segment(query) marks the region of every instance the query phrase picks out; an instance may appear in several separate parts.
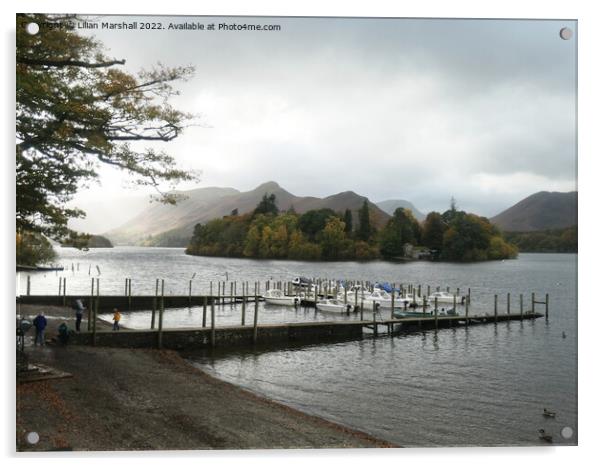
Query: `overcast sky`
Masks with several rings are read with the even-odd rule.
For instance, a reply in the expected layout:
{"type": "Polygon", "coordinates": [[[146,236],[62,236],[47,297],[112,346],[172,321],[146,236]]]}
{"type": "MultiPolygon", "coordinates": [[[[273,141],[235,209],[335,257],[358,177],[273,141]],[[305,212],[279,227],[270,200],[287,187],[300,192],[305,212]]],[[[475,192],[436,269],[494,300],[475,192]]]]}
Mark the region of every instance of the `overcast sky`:
{"type": "MultiPolygon", "coordinates": [[[[127,59],[126,67],[133,72],[159,61],[170,66],[196,65],[195,78],[178,86],[183,94],[173,101],[178,108],[200,114],[205,127],[194,127],[163,147],[176,158],[180,166],[203,171],[201,183],[193,187],[226,186],[247,191],[270,179],[296,195],[325,196],[350,189],[375,201],[396,198],[409,200],[422,212],[446,210],[453,195],[461,208],[487,216],[495,215],[524,197],[540,190],[565,191],[576,190],[576,38],[566,41],[559,38],[559,29],[567,26],[576,31],[575,21],[253,18],[206,18],[160,17],[165,27],[171,22],[280,24],[280,32],[223,31],[92,31],[107,46],[107,55],[127,59]]],[[[80,193],[74,201],[85,208],[102,199],[118,199],[142,194],[124,188],[125,178],[112,169],[102,169],[101,185],[80,193]]],[[[101,21],[120,21],[125,18],[109,17],[101,21]]],[[[125,21],[144,20],[129,16],[125,21]]]]}

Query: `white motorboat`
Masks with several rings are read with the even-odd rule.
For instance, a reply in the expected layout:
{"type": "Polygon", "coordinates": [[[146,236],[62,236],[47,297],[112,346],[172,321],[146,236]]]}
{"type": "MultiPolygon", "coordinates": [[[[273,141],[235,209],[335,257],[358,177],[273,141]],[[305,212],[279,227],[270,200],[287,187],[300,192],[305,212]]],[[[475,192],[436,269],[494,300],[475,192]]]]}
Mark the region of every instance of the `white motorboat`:
{"type": "Polygon", "coordinates": [[[374,291],[368,294],[364,294],[363,297],[358,296],[358,300],[364,300],[364,307],[371,307],[373,303],[377,303],[379,308],[391,309],[393,304],[393,308],[407,308],[413,300],[401,297],[396,297],[392,299],[392,296],[387,292],[381,289],[374,289],[374,291]]]}
{"type": "Polygon", "coordinates": [[[327,299],[325,300],[321,300],[316,303],[316,306],[319,311],[326,313],[335,313],[337,314],[342,313],[351,312],[354,306],[350,303],[345,304],[343,301],[336,299],[327,299]]]}
{"type": "Polygon", "coordinates": [[[286,306],[298,306],[301,302],[302,297],[298,296],[289,296],[285,295],[283,291],[278,289],[267,290],[263,297],[267,305],[268,304],[286,306]]]}
{"type": "Polygon", "coordinates": [[[438,291],[431,294],[428,298],[429,301],[434,302],[437,297],[437,303],[445,303],[454,304],[454,295],[455,297],[455,301],[457,305],[465,304],[465,297],[456,295],[446,292],[442,291],[438,291]]]}

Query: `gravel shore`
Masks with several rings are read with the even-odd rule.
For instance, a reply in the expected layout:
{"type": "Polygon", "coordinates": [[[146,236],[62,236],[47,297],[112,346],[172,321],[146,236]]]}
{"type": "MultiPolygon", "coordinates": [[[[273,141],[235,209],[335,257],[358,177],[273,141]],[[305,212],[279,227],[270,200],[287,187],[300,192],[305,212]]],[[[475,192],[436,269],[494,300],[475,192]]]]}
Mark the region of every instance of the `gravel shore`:
{"type": "MultiPolygon", "coordinates": [[[[77,450],[171,450],[388,447],[395,446],[364,433],[355,431],[258,396],[231,384],[219,380],[188,364],[175,351],[144,349],[123,349],[77,346],[50,345],[43,347],[28,346],[26,350],[32,363],[38,362],[71,374],[69,378],[17,384],[17,451],[77,450]],[[32,445],[26,441],[27,432],[39,433],[40,441],[32,445]]],[[[46,315],[50,316],[48,338],[55,335],[58,324],[66,318],[72,327],[73,311],[67,308],[44,308],[46,315]]],[[[35,315],[42,307],[29,306],[20,308],[21,315],[35,315]]]]}

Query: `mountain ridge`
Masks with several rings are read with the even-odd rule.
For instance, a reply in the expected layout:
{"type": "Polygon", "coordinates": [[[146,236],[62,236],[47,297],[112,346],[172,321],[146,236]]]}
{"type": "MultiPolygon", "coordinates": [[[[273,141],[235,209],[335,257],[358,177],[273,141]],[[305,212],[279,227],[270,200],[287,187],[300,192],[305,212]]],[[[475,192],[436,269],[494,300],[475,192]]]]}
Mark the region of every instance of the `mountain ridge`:
{"type": "Polygon", "coordinates": [[[382,227],[391,217],[367,198],[352,191],[346,191],[322,198],[307,196],[299,197],[289,192],[273,181],[268,181],[249,191],[241,192],[232,188],[199,188],[192,190],[178,192],[187,197],[176,205],[154,205],[144,210],[135,217],[119,227],[104,233],[115,244],[140,244],[158,246],[185,246],[192,235],[194,227],[197,223],[205,223],[213,219],[228,215],[236,209],[240,215],[254,210],[264,194],[275,194],[278,207],[282,211],[292,208],[301,214],[309,210],[329,208],[338,213],[350,208],[355,223],[358,224],[357,213],[366,198],[368,202],[374,222],[378,227],[382,227]]]}
{"type": "Polygon", "coordinates": [[[578,191],[562,192],[539,191],[525,198],[491,218],[490,221],[503,231],[514,232],[525,232],[560,229],[577,225],[578,218],[577,213],[578,191]]]}

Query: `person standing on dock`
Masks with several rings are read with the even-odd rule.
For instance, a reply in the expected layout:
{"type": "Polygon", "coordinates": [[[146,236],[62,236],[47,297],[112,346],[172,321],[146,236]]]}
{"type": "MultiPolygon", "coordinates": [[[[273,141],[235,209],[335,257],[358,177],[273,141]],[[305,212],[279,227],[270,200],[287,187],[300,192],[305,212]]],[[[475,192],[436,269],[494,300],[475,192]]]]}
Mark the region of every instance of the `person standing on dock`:
{"type": "Polygon", "coordinates": [[[76,299],[73,304],[73,308],[76,312],[76,331],[80,333],[81,322],[83,317],[83,313],[85,309],[85,307],[81,299],[76,299]]]}
{"type": "Polygon", "coordinates": [[[40,343],[41,347],[45,345],[45,339],[44,337],[45,329],[47,325],[47,321],[45,317],[43,312],[39,312],[41,313],[34,319],[33,324],[36,330],[34,345],[40,343]]]}
{"type": "Polygon", "coordinates": [[[116,308],[114,308],[114,312],[113,321],[114,321],[113,328],[114,331],[118,331],[120,329],[119,324],[121,317],[121,315],[118,309],[116,308]]]}

